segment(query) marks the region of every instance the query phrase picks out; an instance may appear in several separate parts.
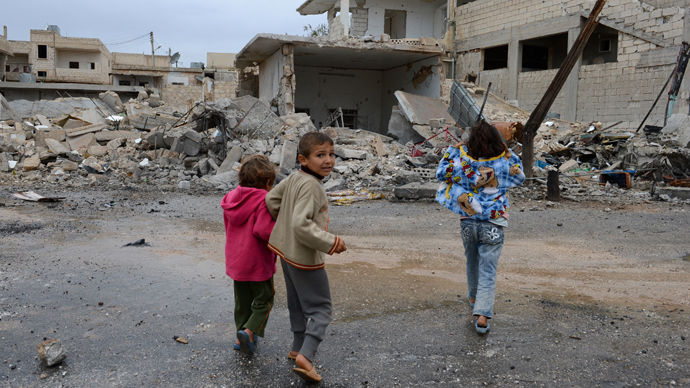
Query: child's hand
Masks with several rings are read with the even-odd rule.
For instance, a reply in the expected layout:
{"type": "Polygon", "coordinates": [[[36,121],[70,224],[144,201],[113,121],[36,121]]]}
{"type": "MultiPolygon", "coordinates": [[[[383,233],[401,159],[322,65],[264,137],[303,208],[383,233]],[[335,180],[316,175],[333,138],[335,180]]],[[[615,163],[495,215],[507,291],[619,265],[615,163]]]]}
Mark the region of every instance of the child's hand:
{"type": "Polygon", "coordinates": [[[336,253],[338,254],[343,252],[347,250],[346,246],[343,240],[341,239],[340,238],[338,244],[336,247],[334,253],[336,253]]]}
{"type": "Polygon", "coordinates": [[[466,144],[464,141],[462,141],[458,143],[454,145],[453,146],[453,147],[459,149],[466,144]]]}

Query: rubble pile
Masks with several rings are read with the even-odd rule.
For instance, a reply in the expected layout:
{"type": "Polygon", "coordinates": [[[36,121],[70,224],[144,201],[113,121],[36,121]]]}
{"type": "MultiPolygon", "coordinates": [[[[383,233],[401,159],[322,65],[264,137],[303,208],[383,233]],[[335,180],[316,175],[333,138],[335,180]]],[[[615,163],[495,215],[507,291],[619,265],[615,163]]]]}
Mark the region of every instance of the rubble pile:
{"type": "MultiPolygon", "coordinates": [[[[309,116],[301,113],[279,117],[258,99],[246,96],[233,100],[226,99],[214,102],[198,102],[187,112],[170,111],[163,105],[153,109],[144,96],[121,105],[114,92],[107,92],[97,101],[79,98],[56,101],[65,106],[76,106],[69,113],[57,114],[56,110],[48,110],[51,118],[39,113],[25,119],[0,121],[0,180],[21,185],[58,185],[66,187],[151,185],[160,188],[229,190],[238,184],[238,170],[243,156],[264,154],[275,164],[281,179],[297,169],[297,143],[301,135],[316,130],[309,116]]],[[[406,157],[406,148],[389,137],[361,130],[328,127],[324,130],[336,143],[337,165],[326,184],[327,190],[354,189],[390,189],[395,186],[425,179],[415,168],[422,166],[433,168],[438,158],[427,159],[406,157]]]]}
{"type": "MultiPolygon", "coordinates": [[[[145,92],[123,104],[115,92],[105,92],[98,99],[78,98],[54,100],[43,110],[31,103],[13,101],[14,110],[5,108],[0,116],[0,181],[20,185],[59,185],[64,187],[149,185],[160,189],[229,190],[239,184],[238,171],[243,157],[259,154],[267,156],[275,165],[280,180],[297,169],[297,144],[302,134],[317,130],[309,116],[303,113],[279,116],[258,99],[248,96],[211,102],[196,102],[185,112],[175,111],[145,92]]],[[[559,170],[562,197],[572,200],[626,198],[636,202],[650,199],[654,187],[686,185],[690,171],[690,119],[685,115],[675,115],[664,129],[645,128],[644,133],[619,132],[595,122],[585,125],[551,118],[541,125],[534,140],[535,160],[534,175],[536,184],[516,189],[516,194],[536,199],[544,199],[547,171],[559,170]]],[[[432,198],[438,186],[435,171],[444,149],[468,135],[448,113],[448,106],[443,101],[397,91],[398,105],[393,108],[387,136],[358,129],[328,127],[321,130],[335,140],[336,168],[324,183],[328,192],[349,192],[342,204],[361,199],[379,197],[375,193],[391,193],[402,199],[432,198]]],[[[522,127],[530,114],[490,94],[483,114],[497,126],[514,151],[520,154],[522,127]]],[[[466,91],[477,101],[483,100],[487,91],[473,84],[464,84],[466,91]]]]}

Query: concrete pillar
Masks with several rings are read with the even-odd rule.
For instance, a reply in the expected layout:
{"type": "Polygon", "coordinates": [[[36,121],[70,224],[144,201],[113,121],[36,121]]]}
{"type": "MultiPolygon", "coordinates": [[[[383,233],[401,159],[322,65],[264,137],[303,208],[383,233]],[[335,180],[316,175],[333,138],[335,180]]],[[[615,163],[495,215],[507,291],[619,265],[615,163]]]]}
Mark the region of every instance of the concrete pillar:
{"type": "Polygon", "coordinates": [[[0,81],[5,81],[5,77],[6,71],[5,67],[6,65],[7,55],[5,54],[0,54],[0,81]]]}
{"type": "Polygon", "coordinates": [[[340,11],[341,9],[340,19],[343,26],[344,36],[347,37],[349,36],[350,24],[349,12],[350,6],[349,7],[350,1],[348,0],[341,0],[340,3],[340,11]]]}
{"type": "MultiPolygon", "coordinates": [[[[577,118],[577,109],[579,85],[579,73],[582,62],[582,55],[580,55],[567,80],[565,86],[565,107],[561,117],[564,120],[576,122],[577,118]]],[[[570,29],[568,32],[568,51],[570,51],[574,45],[583,27],[583,21],[580,22],[580,27],[570,29]]]]}
{"type": "Polygon", "coordinates": [[[519,74],[522,69],[522,44],[516,36],[514,27],[511,31],[511,40],[508,46],[508,63],[509,81],[507,93],[507,100],[518,100],[518,90],[519,74]]]}

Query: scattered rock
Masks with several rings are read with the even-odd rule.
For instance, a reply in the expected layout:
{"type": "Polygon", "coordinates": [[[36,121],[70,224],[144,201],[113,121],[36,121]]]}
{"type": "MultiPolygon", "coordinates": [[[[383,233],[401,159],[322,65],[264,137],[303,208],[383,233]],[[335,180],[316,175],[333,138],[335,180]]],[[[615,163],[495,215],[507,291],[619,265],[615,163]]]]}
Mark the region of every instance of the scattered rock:
{"type": "Polygon", "coordinates": [[[67,354],[66,350],[59,339],[54,339],[45,341],[37,345],[38,355],[44,365],[49,367],[57,364],[61,362],[66,358],[67,354]]]}

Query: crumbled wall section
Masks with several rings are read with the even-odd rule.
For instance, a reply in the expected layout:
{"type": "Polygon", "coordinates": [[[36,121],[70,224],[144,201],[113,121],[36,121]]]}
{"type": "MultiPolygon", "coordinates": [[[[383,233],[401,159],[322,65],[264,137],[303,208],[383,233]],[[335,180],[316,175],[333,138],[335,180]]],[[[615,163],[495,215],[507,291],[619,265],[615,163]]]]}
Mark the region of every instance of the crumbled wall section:
{"type": "Polygon", "coordinates": [[[186,107],[189,108],[191,103],[202,100],[202,95],[205,94],[206,101],[217,101],[224,98],[228,98],[233,99],[238,97],[237,92],[238,85],[236,81],[213,81],[209,78],[205,78],[206,83],[203,85],[166,85],[162,87],[161,98],[166,104],[182,109],[186,107]],[[209,89],[204,94],[204,85],[208,85],[209,89]]]}
{"type": "Polygon", "coordinates": [[[337,12],[334,5],[327,13],[328,23],[328,32],[329,38],[334,39],[339,39],[344,37],[344,27],[339,16],[336,18],[337,12]]]}
{"type": "Polygon", "coordinates": [[[352,10],[351,17],[351,24],[350,35],[358,37],[364,36],[368,28],[368,10],[363,8],[356,8],[352,10]]]}
{"type": "Polygon", "coordinates": [[[168,105],[180,108],[189,107],[189,102],[202,101],[203,85],[165,85],[162,90],[161,95],[161,99],[168,105]]]}
{"type": "Polygon", "coordinates": [[[237,97],[237,81],[233,82],[221,81],[216,80],[213,84],[213,94],[214,102],[224,98],[228,98],[233,99],[237,97]]]}
{"type": "MultiPolygon", "coordinates": [[[[651,106],[665,80],[673,69],[679,46],[682,42],[684,33],[685,3],[671,0],[662,0],[643,2],[636,0],[609,0],[601,15],[602,24],[618,29],[617,62],[601,64],[587,64],[580,67],[577,88],[577,101],[569,105],[564,94],[565,86],[551,109],[552,112],[563,114],[567,108],[577,121],[601,120],[605,125],[623,121],[616,129],[635,129],[651,106]],[[577,111],[572,110],[571,106],[577,106],[577,111]]],[[[489,82],[493,82],[492,91],[501,97],[508,98],[510,86],[517,80],[517,96],[520,107],[529,110],[535,108],[557,71],[519,72],[511,81],[510,69],[481,71],[482,54],[479,46],[483,40],[492,41],[493,45],[510,44],[511,32],[520,27],[524,30],[539,31],[546,26],[553,26],[553,22],[586,16],[594,2],[587,0],[575,0],[564,2],[557,0],[526,0],[520,1],[478,0],[456,8],[456,42],[459,47],[467,47],[470,51],[460,50],[456,65],[456,73],[461,80],[468,73],[479,74],[478,82],[485,87],[489,82]]],[[[688,91],[684,87],[675,106],[678,111],[688,109],[688,91]]],[[[663,104],[659,104],[652,117],[663,117],[663,104]]]]}

